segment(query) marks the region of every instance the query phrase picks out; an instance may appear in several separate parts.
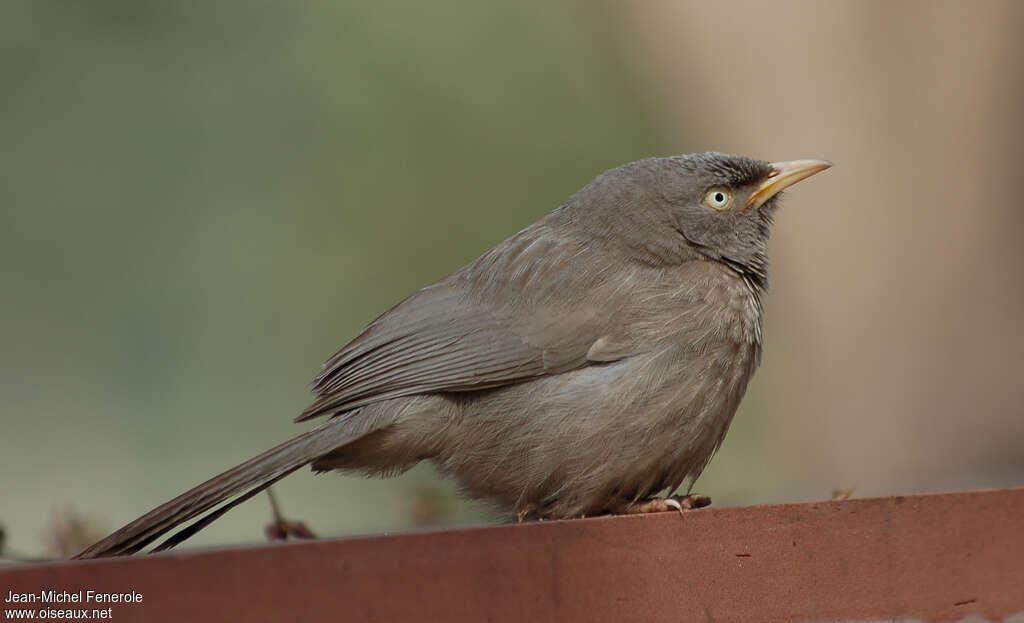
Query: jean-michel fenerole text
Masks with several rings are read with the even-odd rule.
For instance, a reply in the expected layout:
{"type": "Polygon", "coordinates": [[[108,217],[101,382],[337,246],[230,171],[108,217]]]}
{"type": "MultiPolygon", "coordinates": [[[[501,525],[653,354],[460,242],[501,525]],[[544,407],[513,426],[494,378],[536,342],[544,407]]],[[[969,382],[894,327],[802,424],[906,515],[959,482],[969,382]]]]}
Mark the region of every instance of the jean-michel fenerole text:
{"type": "Polygon", "coordinates": [[[75,591],[55,590],[43,590],[33,593],[20,593],[9,591],[4,598],[4,603],[44,603],[66,604],[70,603],[93,604],[138,603],[143,602],[143,595],[137,591],[123,592],[101,592],[89,589],[75,591]]]}

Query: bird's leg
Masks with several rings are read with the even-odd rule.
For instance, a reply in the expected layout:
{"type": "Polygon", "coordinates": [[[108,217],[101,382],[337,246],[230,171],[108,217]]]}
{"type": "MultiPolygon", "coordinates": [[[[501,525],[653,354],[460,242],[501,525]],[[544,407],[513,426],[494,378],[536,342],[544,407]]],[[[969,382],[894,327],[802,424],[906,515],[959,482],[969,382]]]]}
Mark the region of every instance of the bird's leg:
{"type": "Polygon", "coordinates": [[[270,501],[273,518],[273,521],[264,529],[269,540],[285,540],[290,537],[305,539],[315,539],[316,535],[301,521],[289,521],[284,519],[281,513],[276,497],[271,488],[267,488],[266,492],[270,501]]]}
{"type": "Polygon", "coordinates": [[[524,508],[517,512],[517,519],[520,524],[530,518],[531,513],[535,513],[539,509],[532,503],[528,503],[524,508]]]}
{"type": "Polygon", "coordinates": [[[686,510],[702,508],[712,504],[709,496],[698,494],[690,494],[679,496],[670,496],[662,498],[654,498],[630,504],[615,513],[618,514],[644,514],[670,511],[675,510],[682,514],[686,510]]]}

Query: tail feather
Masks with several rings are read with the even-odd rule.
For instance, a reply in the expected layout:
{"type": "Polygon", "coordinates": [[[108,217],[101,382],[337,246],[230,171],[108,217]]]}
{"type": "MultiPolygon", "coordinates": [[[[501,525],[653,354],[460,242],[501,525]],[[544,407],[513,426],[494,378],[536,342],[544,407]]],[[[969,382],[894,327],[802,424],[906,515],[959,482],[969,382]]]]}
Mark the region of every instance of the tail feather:
{"type": "Polygon", "coordinates": [[[172,547],[201,529],[236,505],[258,493],[278,480],[327,453],[365,434],[365,430],[351,430],[347,425],[349,417],[336,417],[313,429],[273,448],[197,486],[135,520],[76,555],[75,559],[83,559],[132,554],[139,551],[179,525],[200,515],[233,497],[238,497],[172,536],[154,551],[172,547]]]}
{"type": "Polygon", "coordinates": [[[277,476],[266,482],[252,489],[224,505],[215,511],[209,513],[199,520],[180,530],[151,551],[157,552],[172,548],[190,537],[217,519],[235,506],[258,494],[295,470],[291,470],[277,476]]]}

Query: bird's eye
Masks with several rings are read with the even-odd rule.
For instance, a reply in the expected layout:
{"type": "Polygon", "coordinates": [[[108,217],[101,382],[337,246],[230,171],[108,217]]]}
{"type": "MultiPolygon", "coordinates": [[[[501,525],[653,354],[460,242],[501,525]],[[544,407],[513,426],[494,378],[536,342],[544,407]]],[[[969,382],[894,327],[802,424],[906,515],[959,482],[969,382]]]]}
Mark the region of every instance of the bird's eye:
{"type": "Polygon", "coordinates": [[[729,207],[732,202],[733,197],[731,189],[723,187],[714,187],[708,190],[704,198],[704,204],[716,210],[723,210],[729,207]]]}

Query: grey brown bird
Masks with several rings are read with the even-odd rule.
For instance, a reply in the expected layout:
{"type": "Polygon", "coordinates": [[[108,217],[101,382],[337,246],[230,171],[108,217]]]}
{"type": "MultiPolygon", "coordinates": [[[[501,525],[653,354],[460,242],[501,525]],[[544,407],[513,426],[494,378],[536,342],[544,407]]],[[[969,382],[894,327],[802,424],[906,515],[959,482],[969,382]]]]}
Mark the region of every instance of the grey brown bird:
{"type": "Polygon", "coordinates": [[[767,284],[767,241],[779,191],[832,165],[820,159],[770,163],[739,156],[708,153],[637,161],[602,173],[556,210],[437,283],[421,289],[382,315],[328,361],[312,386],[318,399],[298,417],[299,422],[326,415],[326,422],[202,484],[137,519],[79,554],[79,558],[133,554],[185,522],[196,519],[157,548],[172,547],[239,503],[307,463],[314,469],[394,475],[425,459],[462,483],[471,496],[490,500],[510,511],[554,518],[665,509],[681,501],[654,497],[694,482],[719,447],[760,358],[762,341],[762,296],[767,284]]]}

